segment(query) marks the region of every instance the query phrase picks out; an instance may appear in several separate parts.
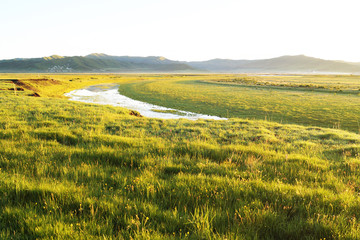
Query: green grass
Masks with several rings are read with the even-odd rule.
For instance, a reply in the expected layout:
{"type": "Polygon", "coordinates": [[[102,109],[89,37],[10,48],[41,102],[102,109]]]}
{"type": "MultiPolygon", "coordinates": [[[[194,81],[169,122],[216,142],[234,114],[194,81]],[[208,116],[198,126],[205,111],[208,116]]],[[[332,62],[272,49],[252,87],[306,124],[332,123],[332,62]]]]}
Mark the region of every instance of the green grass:
{"type": "Polygon", "coordinates": [[[272,87],[291,88],[296,88],[320,91],[321,90],[327,92],[331,91],[336,92],[344,92],[358,94],[360,90],[360,85],[359,81],[360,79],[358,75],[297,75],[293,74],[287,75],[278,75],[268,74],[258,75],[237,75],[221,79],[210,80],[210,81],[217,82],[232,84],[241,84],[272,87]]]}
{"type": "Polygon", "coordinates": [[[177,110],[164,110],[154,109],[151,111],[161,113],[166,113],[175,114],[181,116],[185,116],[188,114],[177,110]]]}
{"type": "MultiPolygon", "coordinates": [[[[283,124],[259,120],[233,119],[226,121],[198,120],[165,120],[130,116],[130,110],[112,107],[71,102],[64,99],[43,97],[39,98],[28,96],[33,90],[15,93],[4,89],[0,97],[0,239],[360,239],[360,136],[356,133],[327,128],[283,124]]],[[[32,83],[44,96],[65,90],[101,82],[117,82],[124,83],[133,79],[165,79],[172,76],[119,76],[105,75],[86,80],[89,76],[55,75],[50,77],[60,82],[58,84],[43,86],[32,83]],[[81,78],[74,81],[68,79],[81,78]]],[[[8,89],[11,84],[8,80],[0,80],[0,88],[8,89]]],[[[6,79],[20,76],[1,76],[6,79]]]]}
{"type": "Polygon", "coordinates": [[[186,79],[174,78],[133,82],[120,84],[119,92],[134,99],[172,108],[223,117],[234,117],[248,119],[259,119],[291,124],[298,124],[308,126],[318,126],[330,128],[338,128],[355,132],[360,132],[360,92],[356,89],[360,88],[360,77],[344,76],[345,79],[340,90],[332,90],[339,87],[336,81],[340,82],[341,78],[334,76],[328,76],[328,80],[323,76],[274,76],[258,76],[238,77],[230,75],[220,75],[208,76],[204,75],[186,79]],[[311,80],[318,85],[323,80],[322,85],[329,85],[329,89],[314,87],[300,87],[312,84],[311,80]],[[293,77],[295,83],[289,83],[293,77]]]}

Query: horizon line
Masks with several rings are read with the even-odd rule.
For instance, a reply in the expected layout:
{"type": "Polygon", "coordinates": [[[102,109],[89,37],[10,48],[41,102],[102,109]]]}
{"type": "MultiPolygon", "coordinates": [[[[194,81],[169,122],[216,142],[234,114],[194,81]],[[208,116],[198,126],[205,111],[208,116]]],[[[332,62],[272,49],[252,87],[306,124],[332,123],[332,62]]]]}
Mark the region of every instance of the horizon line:
{"type": "Polygon", "coordinates": [[[284,57],[292,57],[303,56],[305,57],[318,59],[330,61],[338,61],[352,63],[358,63],[360,62],[337,59],[328,59],[317,57],[310,56],[303,54],[290,54],[280,55],[276,57],[263,58],[249,59],[245,58],[239,59],[226,58],[216,57],[205,60],[175,60],[165,57],[162,55],[150,55],[146,56],[128,55],[112,55],[104,53],[89,53],[91,54],[81,55],[75,55],[69,56],[65,55],[53,54],[49,56],[35,57],[20,57],[12,58],[0,59],[0,61],[19,60],[39,59],[57,56],[62,57],[86,57],[92,55],[102,55],[116,57],[133,57],[146,58],[153,57],[164,58],[168,60],[182,62],[204,62],[214,60],[230,60],[234,61],[249,60],[255,60],[253,61],[259,60],[263,60],[274,59],[284,57]]]}

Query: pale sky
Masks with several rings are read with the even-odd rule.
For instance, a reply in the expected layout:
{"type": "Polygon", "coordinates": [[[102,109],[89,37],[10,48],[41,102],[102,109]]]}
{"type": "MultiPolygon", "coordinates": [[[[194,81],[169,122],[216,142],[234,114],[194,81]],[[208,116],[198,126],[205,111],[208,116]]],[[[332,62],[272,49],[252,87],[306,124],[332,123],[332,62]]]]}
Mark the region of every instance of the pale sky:
{"type": "Polygon", "coordinates": [[[355,0],[0,0],[0,59],[40,57],[56,54],[64,56],[81,56],[93,53],[103,53],[119,56],[127,55],[134,56],[162,56],[174,60],[206,60],[214,58],[241,59],[262,59],[288,55],[303,54],[319,58],[360,62],[360,0],[355,0]]]}

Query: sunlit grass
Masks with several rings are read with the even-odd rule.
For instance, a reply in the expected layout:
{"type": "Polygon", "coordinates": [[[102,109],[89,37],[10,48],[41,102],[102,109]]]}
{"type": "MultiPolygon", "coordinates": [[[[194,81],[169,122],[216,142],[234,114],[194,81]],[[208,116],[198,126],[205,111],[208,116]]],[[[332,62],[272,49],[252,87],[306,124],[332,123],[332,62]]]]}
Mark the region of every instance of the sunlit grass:
{"type": "MultiPolygon", "coordinates": [[[[235,117],[249,119],[258,119],[286,123],[344,129],[360,133],[360,90],[360,80],[358,76],[352,77],[346,75],[341,90],[331,77],[326,78],[322,76],[303,76],[300,81],[297,76],[276,76],[272,77],[266,76],[235,77],[214,75],[213,79],[209,76],[197,76],[199,80],[171,78],[161,80],[145,81],[136,81],[120,85],[120,92],[128,97],[172,108],[223,117],[235,117]],[[314,87],[300,87],[303,85],[312,84],[311,80],[319,86],[330,85],[329,89],[314,87]],[[286,84],[279,84],[280,79],[289,83],[293,77],[297,83],[286,84]],[[320,80],[325,81],[319,85],[320,80]]],[[[337,76],[336,81],[342,81],[337,76]]]]}
{"type": "MultiPolygon", "coordinates": [[[[360,136],[353,132],[310,126],[288,125],[260,120],[231,119],[227,121],[197,120],[166,120],[134,117],[128,109],[72,102],[62,99],[28,96],[32,90],[16,93],[3,89],[0,99],[0,239],[215,239],[360,239],[360,188],[360,136]]],[[[78,75],[82,82],[72,84],[68,75],[48,76],[59,81],[70,82],[69,89],[90,84],[103,82],[124,82],[144,78],[153,79],[157,76],[130,76],[122,81],[123,76],[96,76],[86,81],[87,76],[78,75]]],[[[66,91],[66,86],[37,86],[41,95],[66,91]]],[[[7,81],[0,81],[5,87],[12,85],[7,81]]]]}

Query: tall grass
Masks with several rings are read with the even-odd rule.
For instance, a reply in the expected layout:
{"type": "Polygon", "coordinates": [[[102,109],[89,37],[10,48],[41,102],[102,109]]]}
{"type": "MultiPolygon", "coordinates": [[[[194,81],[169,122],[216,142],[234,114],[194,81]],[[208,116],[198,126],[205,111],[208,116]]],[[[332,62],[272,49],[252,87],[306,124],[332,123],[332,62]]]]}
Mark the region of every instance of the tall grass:
{"type": "Polygon", "coordinates": [[[4,89],[0,97],[0,239],[7,239],[337,239],[360,239],[360,201],[359,196],[360,174],[360,135],[336,129],[283,124],[256,120],[233,119],[226,121],[198,120],[166,120],[134,117],[127,109],[71,102],[62,99],[29,97],[27,91],[16,95],[4,89]]]}

